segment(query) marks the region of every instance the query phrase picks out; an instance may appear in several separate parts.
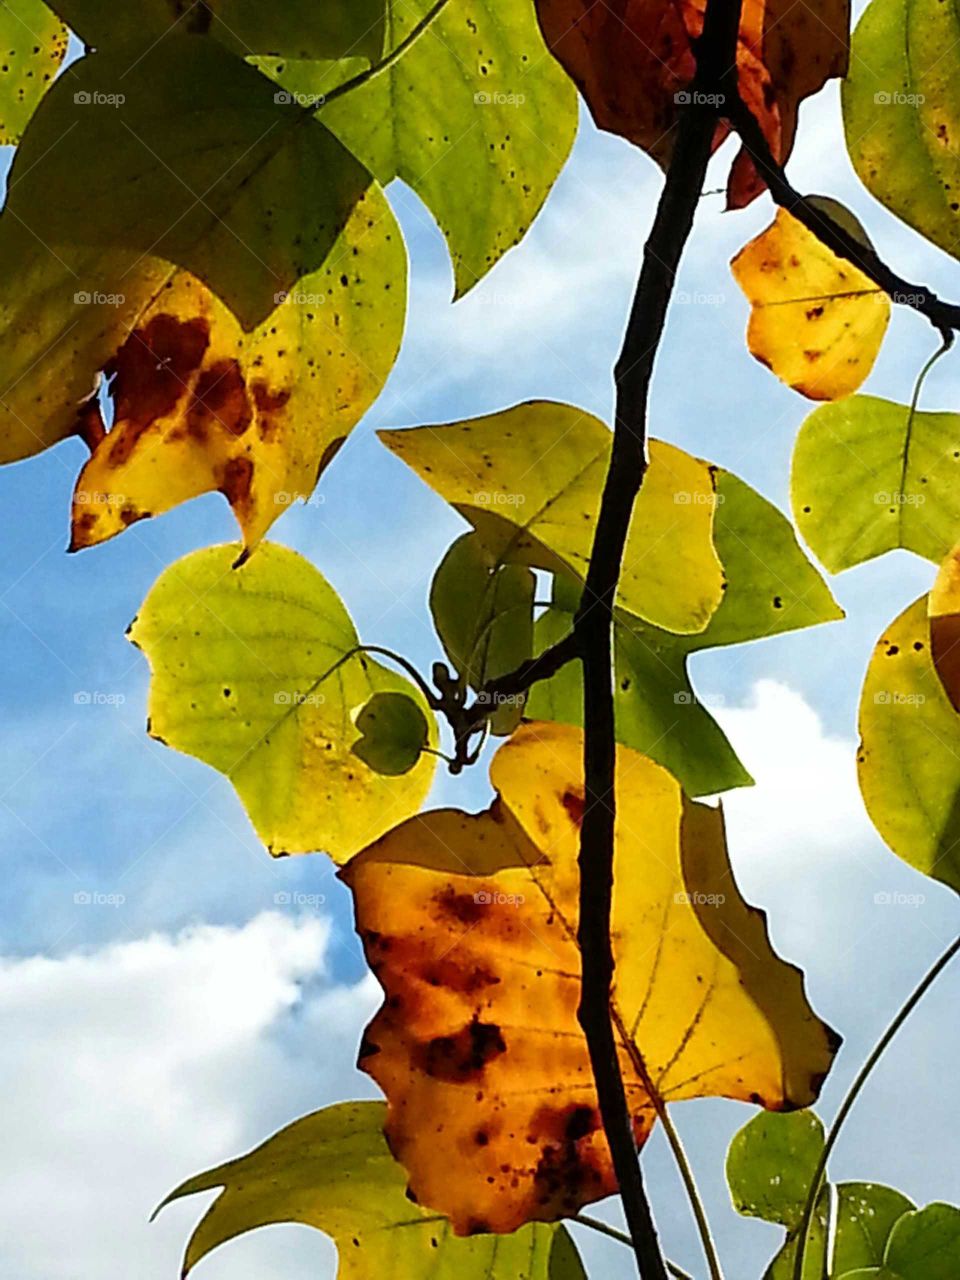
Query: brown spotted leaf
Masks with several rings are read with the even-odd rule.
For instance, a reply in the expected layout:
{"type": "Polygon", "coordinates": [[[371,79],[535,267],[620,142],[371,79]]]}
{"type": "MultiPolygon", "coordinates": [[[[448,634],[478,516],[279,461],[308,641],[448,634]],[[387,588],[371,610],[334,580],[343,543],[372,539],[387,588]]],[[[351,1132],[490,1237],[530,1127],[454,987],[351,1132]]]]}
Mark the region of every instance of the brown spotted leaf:
{"type": "Polygon", "coordinates": [[[398,351],[404,319],[406,266],[401,236],[383,194],[372,188],[359,204],[326,267],[301,281],[260,327],[247,335],[224,305],[197,278],[177,271],[159,291],[106,365],[114,411],[113,428],[98,441],[77,482],[72,513],[72,550],[100,543],[137,521],[211,490],[224,493],[233,508],[248,547],[255,545],[290,502],[311,493],[321,472],[379,392],[398,351]]]}
{"type": "MultiPolygon", "coordinates": [[[[458,1233],[509,1232],[526,1222],[564,1217],[617,1189],[600,1121],[587,1050],[578,1022],[580,958],[576,947],[579,825],[583,810],[582,733],[573,727],[535,722],[524,726],[496,753],[490,773],[499,798],[482,814],[443,809],[411,818],[357,856],[339,873],[354,892],[358,931],[386,998],[365,1035],[359,1062],[388,1095],[388,1143],[409,1172],[411,1193],[420,1203],[449,1217],[458,1233]]],[[[772,952],[762,913],[742,901],[731,874],[720,810],[688,801],[670,773],[632,750],[618,749],[619,794],[613,935],[617,966],[612,1008],[636,1138],[642,1144],[654,1125],[657,1103],[719,1095],[782,1110],[811,1104],[838,1047],[835,1035],[813,1014],[804,995],[802,974],[772,952]]]]}
{"type": "MultiPolygon", "coordinates": [[[[702,30],[705,0],[610,0],[600,5],[590,0],[537,0],[538,15],[549,47],[581,89],[598,126],[629,139],[665,166],[672,154],[678,109],[688,97],[696,66],[692,43],[702,30]]],[[[846,74],[850,17],[849,0],[825,0],[817,9],[789,0],[744,0],[737,57],[740,94],[759,122],[775,157],[784,162],[792,149],[800,101],[822,88],[828,79],[846,74]]],[[[740,207],[754,198],[763,187],[746,152],[740,151],[731,171],[728,193],[731,206],[740,207]]],[[[716,140],[721,142],[727,130],[720,129],[716,140]]]]}

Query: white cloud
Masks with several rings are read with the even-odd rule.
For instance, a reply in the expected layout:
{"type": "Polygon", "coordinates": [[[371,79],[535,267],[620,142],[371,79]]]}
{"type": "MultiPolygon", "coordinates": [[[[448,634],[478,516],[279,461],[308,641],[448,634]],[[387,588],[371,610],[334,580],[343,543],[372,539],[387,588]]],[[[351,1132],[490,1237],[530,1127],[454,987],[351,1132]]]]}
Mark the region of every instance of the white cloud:
{"type": "MultiPolygon", "coordinates": [[[[27,1280],[93,1280],[135,1272],[138,1280],[173,1280],[200,1200],[171,1209],[152,1227],[146,1220],[158,1200],[184,1177],[245,1150],[297,1115],[345,1095],[369,1094],[364,1078],[351,1071],[360,1030],[378,1001],[372,977],[351,988],[323,979],[330,942],[329,924],[317,918],[294,920],[266,912],[240,928],[200,927],[55,959],[39,956],[0,964],[0,1077],[5,1081],[4,1148],[0,1195],[5,1225],[0,1246],[0,1274],[27,1280]]],[[[299,1273],[314,1274],[325,1247],[318,1233],[268,1233],[205,1263],[208,1280],[273,1280],[299,1273]],[[291,1252],[300,1252],[304,1265],[294,1269],[291,1252]]]]}

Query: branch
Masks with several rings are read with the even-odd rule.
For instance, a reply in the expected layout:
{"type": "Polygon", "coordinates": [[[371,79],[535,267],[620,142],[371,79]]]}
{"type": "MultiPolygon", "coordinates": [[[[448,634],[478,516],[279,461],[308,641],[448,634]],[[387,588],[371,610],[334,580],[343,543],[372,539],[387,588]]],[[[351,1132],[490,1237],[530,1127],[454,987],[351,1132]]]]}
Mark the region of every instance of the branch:
{"type": "Polygon", "coordinates": [[[612,637],[613,609],[633,507],[646,473],[646,420],[650,382],[679,262],[688,238],[704,184],[714,131],[718,91],[729,96],[729,81],[735,82],[740,0],[709,0],[702,35],[696,44],[697,72],[689,105],[681,110],[676,144],[647,244],[623,345],[615,370],[616,404],[614,439],[583,597],[575,621],[584,668],[584,743],[585,803],[580,842],[580,900],[578,937],[582,966],[582,990],[578,1016],[586,1037],[604,1125],[641,1277],[664,1280],[667,1274],[646,1195],[622,1078],[610,1008],[614,966],[610,934],[612,902],[615,817],[615,723],[612,678],[612,637]]]}
{"type": "Polygon", "coordinates": [[[960,331],[960,305],[942,301],[930,288],[907,281],[890,268],[872,247],[854,236],[819,207],[793,188],[782,165],[774,157],[756,119],[737,90],[723,107],[724,114],[739,135],[758,172],[763,178],[775,203],[789,212],[827,247],[856,266],[896,303],[907,306],[924,316],[941,334],[945,341],[952,341],[953,332],[960,331]]]}
{"type": "Polygon", "coordinates": [[[436,2],[399,43],[378,63],[332,89],[324,97],[322,107],[338,98],[361,87],[381,74],[395,64],[426,31],[446,6],[449,0],[436,0],[436,2]]]}

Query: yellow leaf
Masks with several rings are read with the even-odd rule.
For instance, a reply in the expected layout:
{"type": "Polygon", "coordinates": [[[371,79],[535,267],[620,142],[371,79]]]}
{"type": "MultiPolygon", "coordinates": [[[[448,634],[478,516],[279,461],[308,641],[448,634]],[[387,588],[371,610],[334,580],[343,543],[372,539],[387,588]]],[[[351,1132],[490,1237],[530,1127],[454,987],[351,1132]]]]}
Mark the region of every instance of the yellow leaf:
{"type": "Polygon", "coordinates": [[[323,270],[303,279],[290,294],[278,294],[278,307],[259,328],[246,335],[228,308],[199,279],[178,270],[157,290],[107,364],[115,413],[112,429],[100,438],[78,479],[73,501],[71,549],[76,550],[104,541],[134,523],[208,491],[221,491],[231,504],[248,548],[255,546],[292,501],[309,495],[346,436],[377,396],[398,351],[404,315],[404,250],[398,229],[382,194],[373,189],[362,199],[323,270]],[[393,281],[393,295],[383,289],[393,281]]]}
{"type": "MultiPolygon", "coordinates": [[[[890,298],[853,264],[836,256],[792,215],[781,208],[771,226],[747,244],[731,262],[732,273],[752,305],[746,341],[752,354],[795,390],[812,399],[833,400],[855,392],[869,374],[877,355],[890,317],[890,298]]],[[[853,216],[835,202],[821,199],[818,204],[861,239],[866,238],[853,216]]]]}
{"type": "MultiPolygon", "coordinates": [[[[450,1217],[457,1232],[510,1231],[529,1220],[554,1220],[616,1190],[585,1044],[576,1016],[580,992],[577,855],[583,802],[581,731],[567,726],[533,722],[522,727],[494,757],[490,777],[500,797],[481,815],[443,809],[412,818],[357,856],[339,873],[355,894],[357,925],[369,962],[385,991],[385,1002],[367,1030],[359,1063],[385,1091],[389,1106],[386,1134],[419,1202],[450,1217]]],[[[740,899],[727,857],[721,811],[686,800],[671,774],[638,753],[620,747],[613,935],[617,967],[612,1009],[635,1133],[641,1143],[655,1124],[655,1092],[664,1102],[719,1095],[782,1110],[813,1103],[839,1042],[806,1003],[801,972],[775,956],[767,937],[764,915],[740,899]]]]}
{"type": "Polygon", "coordinates": [[[950,552],[941,565],[933,588],[928,599],[928,616],[930,620],[930,643],[933,662],[945,692],[955,710],[960,711],[960,544],[950,552]]]}

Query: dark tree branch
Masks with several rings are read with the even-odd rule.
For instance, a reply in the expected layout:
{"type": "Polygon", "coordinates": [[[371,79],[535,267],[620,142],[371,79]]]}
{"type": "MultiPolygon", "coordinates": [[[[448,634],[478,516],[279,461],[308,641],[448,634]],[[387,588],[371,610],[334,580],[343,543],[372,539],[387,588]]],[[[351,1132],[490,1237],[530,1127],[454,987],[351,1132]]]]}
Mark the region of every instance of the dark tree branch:
{"type": "Polygon", "coordinates": [[[612,908],[615,816],[615,726],[612,660],[613,609],[633,507],[646,473],[646,421],[650,383],[677,271],[703,189],[720,101],[736,91],[736,49],[741,0],[709,0],[703,33],[696,45],[697,71],[689,102],[680,113],[676,144],[647,244],[615,377],[617,395],[613,446],[581,605],[574,622],[584,668],[584,748],[585,802],[580,841],[580,894],[578,938],[582,967],[582,989],[578,1016],[587,1040],[603,1122],[641,1275],[646,1280],[666,1280],[666,1270],[645,1190],[619,1060],[610,1007],[614,969],[610,932],[612,908]]]}
{"type": "Polygon", "coordinates": [[[737,91],[723,107],[724,114],[736,131],[768,188],[775,203],[792,214],[827,247],[856,266],[896,303],[910,307],[926,318],[941,334],[946,342],[951,342],[953,333],[960,330],[960,306],[942,300],[930,289],[903,279],[883,261],[874,249],[853,235],[828,215],[823,209],[795,190],[789,180],[783,167],[773,156],[757,120],[737,91]]]}

